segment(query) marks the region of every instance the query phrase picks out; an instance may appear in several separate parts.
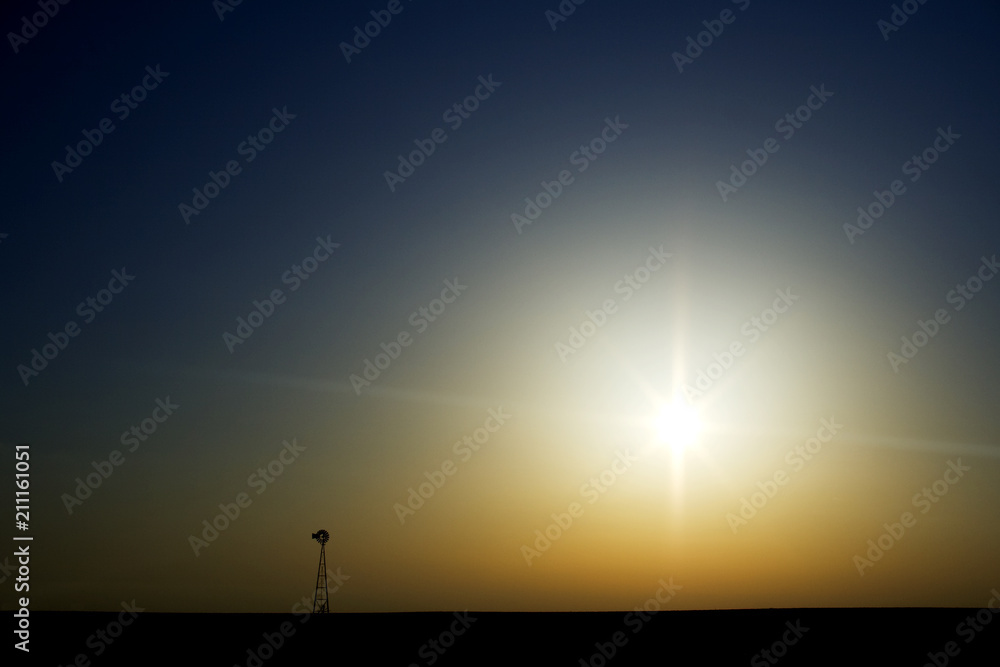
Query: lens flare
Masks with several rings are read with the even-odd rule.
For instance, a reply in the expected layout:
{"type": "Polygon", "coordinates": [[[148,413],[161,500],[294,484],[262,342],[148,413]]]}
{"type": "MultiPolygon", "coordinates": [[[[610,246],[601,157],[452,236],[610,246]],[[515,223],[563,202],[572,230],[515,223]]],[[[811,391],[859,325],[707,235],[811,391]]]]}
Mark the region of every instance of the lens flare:
{"type": "Polygon", "coordinates": [[[673,402],[662,406],[656,418],[657,441],[670,445],[673,449],[682,451],[694,445],[701,430],[701,421],[697,410],[693,407],[680,400],[674,400],[673,402]]]}

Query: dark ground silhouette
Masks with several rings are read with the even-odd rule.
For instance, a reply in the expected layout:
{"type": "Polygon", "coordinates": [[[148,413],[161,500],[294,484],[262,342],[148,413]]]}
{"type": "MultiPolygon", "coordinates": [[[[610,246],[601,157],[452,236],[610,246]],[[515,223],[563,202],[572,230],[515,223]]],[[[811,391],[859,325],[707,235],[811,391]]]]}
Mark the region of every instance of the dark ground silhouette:
{"type": "Polygon", "coordinates": [[[966,618],[975,618],[979,609],[773,609],[724,611],[665,611],[642,618],[622,612],[582,613],[495,613],[291,614],[183,614],[141,613],[114,639],[116,613],[32,612],[31,662],[16,650],[15,664],[73,665],[81,654],[94,665],[162,663],[255,667],[292,664],[317,659],[342,664],[402,665],[627,665],[719,664],[900,665],[995,665],[1000,652],[1000,618],[975,631],[966,618]]]}

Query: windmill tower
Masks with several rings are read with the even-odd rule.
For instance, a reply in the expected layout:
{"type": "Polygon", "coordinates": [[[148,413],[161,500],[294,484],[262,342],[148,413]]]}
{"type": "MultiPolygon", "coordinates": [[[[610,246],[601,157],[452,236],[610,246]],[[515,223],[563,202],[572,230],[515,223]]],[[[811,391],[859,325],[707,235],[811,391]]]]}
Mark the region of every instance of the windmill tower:
{"type": "Polygon", "coordinates": [[[324,529],[312,534],[312,538],[319,542],[321,546],[319,565],[314,600],[314,606],[313,613],[329,613],[329,606],[327,580],[327,572],[325,554],[325,545],[329,540],[329,533],[324,529]]]}

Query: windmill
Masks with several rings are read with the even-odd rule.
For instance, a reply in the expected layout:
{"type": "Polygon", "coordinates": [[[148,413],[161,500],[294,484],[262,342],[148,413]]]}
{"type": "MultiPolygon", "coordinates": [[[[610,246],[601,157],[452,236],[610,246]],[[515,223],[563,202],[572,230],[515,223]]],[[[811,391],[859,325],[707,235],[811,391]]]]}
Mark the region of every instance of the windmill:
{"type": "Polygon", "coordinates": [[[319,542],[321,546],[319,565],[314,600],[314,606],[313,613],[329,613],[329,605],[327,581],[327,574],[325,554],[325,544],[329,541],[330,535],[326,530],[321,530],[312,534],[312,538],[319,542]]]}

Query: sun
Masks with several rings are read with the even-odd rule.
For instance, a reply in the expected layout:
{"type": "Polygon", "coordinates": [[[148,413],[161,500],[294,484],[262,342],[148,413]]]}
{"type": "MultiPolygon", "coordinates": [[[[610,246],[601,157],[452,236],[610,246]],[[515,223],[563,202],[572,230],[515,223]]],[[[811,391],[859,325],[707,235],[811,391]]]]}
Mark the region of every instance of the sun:
{"type": "Polygon", "coordinates": [[[658,441],[669,445],[676,450],[684,450],[694,445],[701,430],[701,420],[697,410],[682,400],[676,399],[672,402],[665,404],[661,407],[655,419],[655,423],[658,441]]]}

